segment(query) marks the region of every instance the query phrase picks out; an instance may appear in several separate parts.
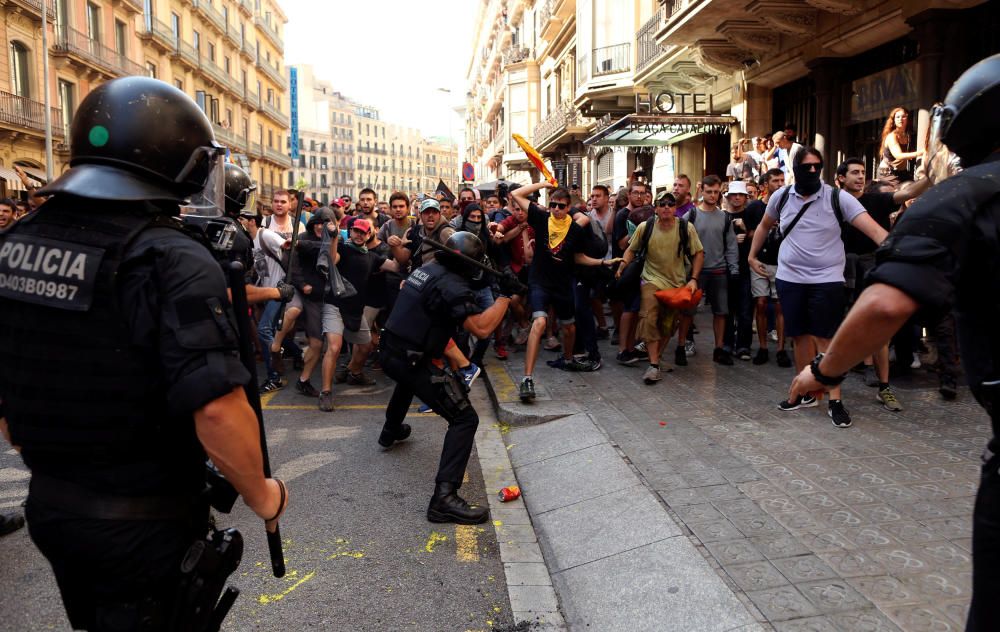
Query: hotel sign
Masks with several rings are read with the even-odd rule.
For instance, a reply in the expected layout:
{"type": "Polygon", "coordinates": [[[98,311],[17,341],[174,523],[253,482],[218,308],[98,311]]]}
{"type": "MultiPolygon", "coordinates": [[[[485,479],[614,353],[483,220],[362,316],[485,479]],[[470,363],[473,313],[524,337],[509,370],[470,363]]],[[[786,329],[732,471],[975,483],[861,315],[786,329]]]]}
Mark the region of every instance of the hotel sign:
{"type": "Polygon", "coordinates": [[[635,95],[635,114],[703,115],[715,114],[712,94],[659,92],[657,93],[640,93],[635,95]]]}

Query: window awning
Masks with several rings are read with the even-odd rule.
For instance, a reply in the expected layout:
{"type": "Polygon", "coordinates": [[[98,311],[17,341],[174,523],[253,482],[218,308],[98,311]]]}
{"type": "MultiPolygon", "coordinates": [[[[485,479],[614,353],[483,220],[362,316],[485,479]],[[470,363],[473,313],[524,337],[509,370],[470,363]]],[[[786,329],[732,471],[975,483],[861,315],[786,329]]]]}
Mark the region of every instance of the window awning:
{"type": "Polygon", "coordinates": [[[17,173],[11,169],[6,167],[0,166],[0,179],[6,182],[7,189],[10,191],[24,191],[25,189],[17,173]]]}
{"type": "Polygon", "coordinates": [[[716,133],[729,133],[731,125],[738,123],[734,117],[727,115],[708,115],[704,116],[684,115],[667,115],[629,114],[595,133],[584,141],[585,145],[602,146],[662,146],[669,145],[699,134],[716,133]]]}
{"type": "Polygon", "coordinates": [[[47,184],[48,180],[45,173],[44,169],[39,169],[34,167],[22,165],[17,165],[30,177],[43,185],[47,184]]]}

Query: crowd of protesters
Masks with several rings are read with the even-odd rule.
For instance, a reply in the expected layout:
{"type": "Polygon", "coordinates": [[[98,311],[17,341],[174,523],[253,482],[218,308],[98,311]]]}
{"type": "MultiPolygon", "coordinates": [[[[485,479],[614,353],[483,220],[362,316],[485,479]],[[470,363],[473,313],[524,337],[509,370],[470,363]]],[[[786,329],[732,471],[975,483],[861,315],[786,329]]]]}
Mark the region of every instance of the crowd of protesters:
{"type": "MultiPolygon", "coordinates": [[[[527,403],[536,397],[536,367],[544,351],[554,353],[545,363],[560,370],[590,372],[600,370],[609,340],[616,363],[645,367],[641,381],[652,386],[697,353],[693,335],[699,325],[712,333],[712,361],[725,368],[739,361],[800,369],[828,344],[874,263],[874,252],[908,204],[927,188],[928,179],[913,170],[922,157],[911,152],[906,111],[898,110],[888,117],[877,174],[893,176],[867,181],[864,161],[851,158],[827,169],[832,181],[823,183],[824,158],[818,150],[798,144],[792,124],[769,137],[736,142],[725,178],[710,174],[695,181],[682,173],[657,191],[638,171],[619,192],[597,184],[585,198],[578,187],[556,188],[544,182],[486,193],[463,188],[455,201],[445,196],[410,196],[399,191],[382,203],[370,189],[361,191],[356,202],[338,198],[326,209],[312,203],[300,216],[296,246],[290,254],[292,194],[276,191],[272,215],[253,228],[262,282],[276,281],[291,258],[297,295],[288,308],[282,331],[274,332],[273,306],[264,306],[260,321],[261,348],[268,374],[262,391],[284,387],[276,357],[292,358],[298,371],[296,391],[318,399],[321,410],[334,409],[333,384],[372,385],[378,332],[406,275],[433,258],[431,241],[442,243],[456,230],[469,231],[482,239],[491,265],[522,280],[528,291],[513,298],[509,317],[488,341],[458,335],[448,349],[448,361],[470,384],[479,373],[491,345],[496,359],[512,362],[511,354],[524,350],[519,395],[527,403]],[[759,257],[773,229],[785,237],[775,259],[764,262],[759,257]],[[680,305],[667,295],[684,288],[688,298],[704,297],[703,317],[696,304],[680,305]],[[288,335],[299,325],[309,343],[304,354],[288,335]],[[338,230],[343,238],[332,256],[329,235],[338,230]],[[312,386],[312,372],[321,361],[322,385],[312,386]]],[[[933,339],[942,396],[955,398],[957,365],[952,321],[910,324],[886,347],[857,367],[883,407],[896,413],[904,409],[889,378],[919,367],[924,344],[933,339]]],[[[838,428],[853,423],[838,388],[831,391],[827,413],[838,428]]],[[[785,412],[819,405],[815,398],[805,396],[777,403],[785,412]]],[[[486,283],[475,294],[480,310],[494,301],[495,289],[486,283]]]]}

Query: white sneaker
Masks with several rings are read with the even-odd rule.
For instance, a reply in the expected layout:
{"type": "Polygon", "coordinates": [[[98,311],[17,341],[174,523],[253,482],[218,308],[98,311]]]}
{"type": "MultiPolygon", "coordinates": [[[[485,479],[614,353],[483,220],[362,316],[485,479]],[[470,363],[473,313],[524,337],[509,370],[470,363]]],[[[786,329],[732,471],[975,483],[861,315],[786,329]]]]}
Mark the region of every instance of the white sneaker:
{"type": "Polygon", "coordinates": [[[696,355],[696,349],[694,341],[687,341],[684,346],[686,356],[689,357],[696,355]]]}
{"type": "Polygon", "coordinates": [[[646,343],[643,341],[639,341],[634,347],[635,351],[644,354],[646,353],[646,343]]]}
{"type": "Polygon", "coordinates": [[[922,364],[918,353],[914,352],[912,355],[913,358],[909,368],[913,369],[917,369],[921,368],[922,364]]]}
{"type": "Polygon", "coordinates": [[[648,385],[654,384],[662,379],[660,369],[657,367],[649,366],[644,373],[643,378],[644,383],[648,385]]]}
{"type": "Polygon", "coordinates": [[[768,334],[768,338],[769,337],[771,341],[777,342],[778,340],[778,335],[776,330],[770,330],[768,334]]]}

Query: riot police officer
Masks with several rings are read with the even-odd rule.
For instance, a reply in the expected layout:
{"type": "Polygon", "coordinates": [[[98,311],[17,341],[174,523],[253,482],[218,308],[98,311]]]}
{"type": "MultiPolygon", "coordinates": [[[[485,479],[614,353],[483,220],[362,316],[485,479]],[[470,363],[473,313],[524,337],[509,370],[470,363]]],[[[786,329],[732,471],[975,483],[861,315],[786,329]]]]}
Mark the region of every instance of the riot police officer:
{"type": "MultiPolygon", "coordinates": [[[[1000,104],[1000,55],[994,55],[969,68],[953,85],[943,105],[933,109],[932,144],[936,138],[960,158],[963,171],[935,185],[909,208],[876,253],[877,265],[868,275],[869,287],[864,291],[838,331],[825,354],[821,354],[794,380],[790,396],[816,391],[839,384],[852,366],[878,349],[919,309],[933,319],[955,308],[961,355],[971,391],[991,418],[993,434],[984,453],[981,481],[973,516],[973,596],[966,630],[980,632],[1000,630],[1000,607],[996,598],[1000,591],[1000,371],[1000,300],[1000,156],[1000,120],[995,116],[1000,104]]],[[[928,173],[935,172],[935,163],[946,164],[948,151],[933,151],[928,173]]]]}
{"type": "MultiPolygon", "coordinates": [[[[385,424],[377,442],[385,448],[410,436],[411,427],[403,421],[415,395],[448,421],[448,426],[436,478],[436,486],[427,511],[428,520],[439,523],[478,524],[488,519],[488,509],[471,506],[458,495],[478,426],[478,416],[468,399],[465,385],[441,360],[447,343],[460,326],[480,339],[487,339],[501,322],[508,308],[511,294],[518,292],[516,278],[498,277],[501,295],[491,307],[481,310],[477,305],[473,283],[482,278],[483,272],[446,251],[436,253],[436,260],[418,268],[405,280],[381,338],[381,362],[384,372],[397,383],[387,408],[385,424]]],[[[445,243],[447,249],[479,261],[483,260],[484,248],[479,238],[470,232],[455,232],[445,243]]]]}
{"type": "Polygon", "coordinates": [[[174,218],[195,194],[221,203],[221,154],[208,119],[187,95],[166,83],[145,77],[128,77],[101,84],[83,100],[72,124],[70,169],[41,192],[51,197],[39,210],[0,235],[0,428],[32,472],[26,511],[30,536],[51,564],[72,627],[95,630],[160,630],[179,615],[175,602],[184,552],[208,531],[208,507],[204,494],[206,452],[253,511],[273,529],[286,501],[283,483],[264,477],[257,419],[241,388],[250,377],[238,358],[238,340],[223,274],[207,249],[188,235],[174,218]]]}

